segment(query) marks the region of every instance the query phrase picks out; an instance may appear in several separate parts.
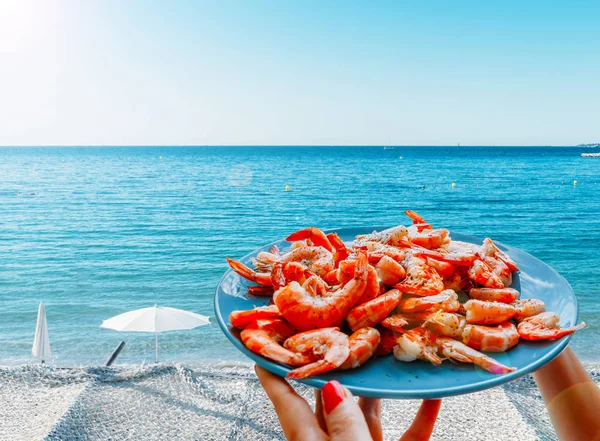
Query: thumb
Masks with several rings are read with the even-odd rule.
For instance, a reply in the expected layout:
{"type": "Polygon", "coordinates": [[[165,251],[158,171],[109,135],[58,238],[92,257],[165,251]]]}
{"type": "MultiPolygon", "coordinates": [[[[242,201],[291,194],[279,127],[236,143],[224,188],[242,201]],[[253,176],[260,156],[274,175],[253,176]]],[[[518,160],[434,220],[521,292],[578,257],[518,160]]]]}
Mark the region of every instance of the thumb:
{"type": "Polygon", "coordinates": [[[322,396],[324,415],[328,433],[331,441],[372,441],[371,435],[363,414],[360,408],[353,398],[351,393],[347,389],[343,388],[338,381],[333,380],[327,383],[322,390],[322,396]]]}

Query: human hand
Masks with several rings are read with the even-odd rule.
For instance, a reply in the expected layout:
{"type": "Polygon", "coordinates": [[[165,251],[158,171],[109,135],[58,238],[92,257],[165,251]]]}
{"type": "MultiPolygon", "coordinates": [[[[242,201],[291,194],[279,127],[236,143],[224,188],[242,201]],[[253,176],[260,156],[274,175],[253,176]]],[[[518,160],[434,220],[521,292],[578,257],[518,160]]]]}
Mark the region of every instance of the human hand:
{"type": "Polygon", "coordinates": [[[533,377],[536,383],[558,437],[561,441],[596,440],[600,441],[600,389],[593,380],[570,347],[568,346],[560,355],[533,373],[533,377]]]}
{"type": "MultiPolygon", "coordinates": [[[[291,441],[382,441],[382,431],[380,419],[381,411],[381,401],[377,399],[361,398],[356,404],[351,393],[336,381],[327,382],[322,391],[316,391],[316,408],[314,413],[307,402],[295,392],[293,388],[283,379],[274,375],[257,365],[255,371],[269,398],[273,404],[286,438],[291,441]]],[[[424,400],[416,415],[415,420],[399,441],[425,441],[430,438],[441,404],[441,400],[424,400]]]]}

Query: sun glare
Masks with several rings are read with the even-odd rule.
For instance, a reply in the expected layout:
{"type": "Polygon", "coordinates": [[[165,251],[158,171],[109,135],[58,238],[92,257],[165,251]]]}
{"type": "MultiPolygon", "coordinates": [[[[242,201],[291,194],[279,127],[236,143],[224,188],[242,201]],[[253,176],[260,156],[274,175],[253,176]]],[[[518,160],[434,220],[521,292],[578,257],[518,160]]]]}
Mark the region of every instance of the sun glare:
{"type": "Polygon", "coordinates": [[[12,0],[0,0],[0,53],[7,53],[18,52],[28,47],[32,42],[35,33],[37,13],[40,3],[34,1],[12,0]]]}

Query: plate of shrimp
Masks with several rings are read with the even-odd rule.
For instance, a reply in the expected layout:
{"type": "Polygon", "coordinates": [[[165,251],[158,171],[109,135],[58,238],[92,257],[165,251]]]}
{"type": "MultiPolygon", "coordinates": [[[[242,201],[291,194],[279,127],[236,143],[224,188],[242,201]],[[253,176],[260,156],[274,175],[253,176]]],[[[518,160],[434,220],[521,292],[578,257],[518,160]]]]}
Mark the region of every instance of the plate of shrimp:
{"type": "Polygon", "coordinates": [[[386,398],[429,399],[474,392],[503,384],[535,370],[551,360],[565,348],[574,332],[586,326],[578,323],[577,299],[567,281],[549,266],[529,254],[487,238],[483,240],[432,226],[416,212],[407,210],[411,223],[390,228],[344,228],[326,231],[313,226],[290,234],[287,238],[267,245],[238,260],[227,257],[230,268],[218,283],[215,299],[215,312],[220,327],[236,348],[263,367],[276,374],[320,388],[334,378],[358,396],[386,398]]]}

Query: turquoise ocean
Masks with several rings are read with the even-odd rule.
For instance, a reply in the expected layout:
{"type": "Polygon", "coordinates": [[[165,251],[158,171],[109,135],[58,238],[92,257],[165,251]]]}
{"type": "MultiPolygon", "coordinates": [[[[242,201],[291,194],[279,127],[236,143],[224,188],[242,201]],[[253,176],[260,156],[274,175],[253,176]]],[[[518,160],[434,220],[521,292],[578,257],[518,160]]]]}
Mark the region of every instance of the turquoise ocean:
{"type": "MultiPolygon", "coordinates": [[[[123,333],[98,328],[104,319],[127,311],[156,304],[190,310],[214,318],[213,299],[215,288],[227,265],[224,256],[241,257],[264,244],[284,237],[291,232],[314,224],[322,228],[399,224],[408,222],[402,211],[412,208],[435,225],[480,237],[488,236],[524,250],[551,265],[569,281],[580,302],[580,318],[589,324],[573,338],[573,347],[585,361],[599,361],[600,331],[600,158],[581,158],[581,153],[599,149],[565,147],[347,147],[110,147],[0,148],[0,364],[7,365],[35,362],[31,355],[38,303],[45,302],[54,363],[60,366],[101,364],[120,341],[128,343],[119,361],[133,363],[154,360],[154,335],[123,333]]],[[[199,362],[243,359],[214,324],[190,331],[166,333],[159,336],[162,362],[199,362]]]]}

